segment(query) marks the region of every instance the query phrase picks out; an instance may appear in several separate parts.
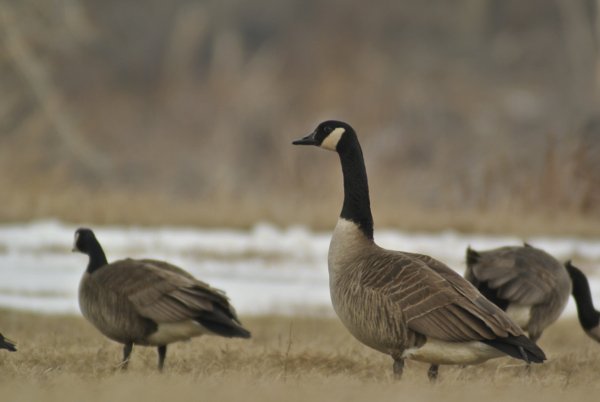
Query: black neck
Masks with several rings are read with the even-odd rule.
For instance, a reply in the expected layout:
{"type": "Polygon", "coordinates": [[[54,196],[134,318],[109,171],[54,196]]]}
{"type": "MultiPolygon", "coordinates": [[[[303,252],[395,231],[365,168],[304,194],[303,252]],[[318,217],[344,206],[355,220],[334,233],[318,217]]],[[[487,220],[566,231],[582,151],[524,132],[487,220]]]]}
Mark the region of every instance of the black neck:
{"type": "Polygon", "coordinates": [[[591,329],[597,326],[600,322],[600,313],[595,310],[593,303],[588,281],[584,274],[579,269],[572,267],[568,267],[573,286],[572,293],[575,299],[577,308],[578,316],[580,323],[585,330],[591,329]]]}
{"type": "Polygon", "coordinates": [[[344,202],[340,217],[356,223],[368,239],[373,239],[373,220],[371,212],[367,175],[361,148],[357,138],[354,133],[347,133],[343,138],[338,147],[338,152],[342,167],[344,183],[344,202]]]}
{"type": "Polygon", "coordinates": [[[107,264],[107,260],[102,248],[96,239],[94,239],[94,242],[89,245],[89,252],[87,253],[89,257],[89,261],[87,269],[87,273],[92,273],[99,268],[107,264]]]}

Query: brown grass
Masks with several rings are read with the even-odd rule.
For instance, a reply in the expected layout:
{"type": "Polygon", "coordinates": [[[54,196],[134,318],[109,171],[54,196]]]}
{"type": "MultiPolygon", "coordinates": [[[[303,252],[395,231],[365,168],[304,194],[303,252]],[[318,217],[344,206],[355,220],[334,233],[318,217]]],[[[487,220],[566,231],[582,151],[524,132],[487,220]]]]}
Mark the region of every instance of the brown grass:
{"type": "Polygon", "coordinates": [[[165,374],[156,373],[156,352],[151,348],[135,347],[129,371],[125,373],[116,370],[121,354],[120,346],[104,338],[80,317],[39,315],[12,311],[0,311],[0,324],[4,333],[19,341],[19,351],[15,353],[2,352],[0,362],[0,394],[5,401],[103,401],[225,400],[240,401],[321,401],[339,400],[350,401],[406,399],[413,401],[428,401],[442,398],[446,401],[513,400],[577,401],[596,400],[600,386],[600,346],[587,338],[573,319],[566,319],[556,324],[544,334],[541,343],[550,359],[546,364],[533,366],[529,375],[521,363],[511,359],[497,359],[482,365],[463,369],[456,367],[441,367],[439,384],[433,386],[428,383],[425,364],[408,361],[403,380],[399,382],[392,380],[390,359],[361,345],[350,336],[336,319],[322,318],[269,316],[246,317],[244,322],[253,332],[254,338],[248,341],[231,340],[209,337],[171,346],[168,353],[165,374]]]}

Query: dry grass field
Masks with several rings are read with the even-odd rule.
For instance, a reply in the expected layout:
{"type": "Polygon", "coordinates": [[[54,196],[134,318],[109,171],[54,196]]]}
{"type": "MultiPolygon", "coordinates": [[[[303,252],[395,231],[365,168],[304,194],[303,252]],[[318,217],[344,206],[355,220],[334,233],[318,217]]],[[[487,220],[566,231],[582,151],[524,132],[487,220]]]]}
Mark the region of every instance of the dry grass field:
{"type": "MultiPolygon", "coordinates": [[[[322,199],[319,193],[319,208],[303,208],[310,204],[311,193],[298,192],[289,199],[273,196],[260,200],[249,198],[192,199],[184,200],[158,194],[140,193],[99,194],[65,188],[56,196],[27,195],[26,191],[0,192],[0,221],[17,223],[52,217],[74,223],[90,222],[96,225],[189,226],[199,226],[207,228],[250,228],[263,221],[284,227],[292,225],[304,225],[316,230],[330,230],[334,227],[343,197],[341,179],[331,187],[325,186],[325,190],[335,190],[336,196],[329,199],[322,199]]],[[[541,235],[560,236],[573,235],[587,237],[600,236],[600,220],[570,211],[550,212],[540,211],[523,214],[508,210],[492,212],[467,210],[456,211],[423,209],[386,196],[384,186],[373,187],[372,203],[377,228],[395,228],[408,231],[438,231],[452,229],[464,233],[513,234],[521,236],[541,235]]],[[[340,167],[332,164],[336,171],[340,167]]]]}
{"type": "Polygon", "coordinates": [[[253,331],[253,339],[246,341],[209,337],[173,345],[169,348],[164,374],[157,373],[155,349],[135,347],[128,373],[116,370],[121,354],[121,347],[103,337],[79,316],[48,316],[12,311],[0,311],[0,323],[2,331],[19,342],[17,353],[0,352],[0,401],[176,401],[181,400],[242,401],[350,401],[383,400],[430,401],[437,400],[464,402],[490,400],[597,401],[600,390],[600,346],[586,337],[575,320],[566,319],[551,327],[542,338],[541,344],[550,358],[546,364],[533,366],[529,374],[521,363],[511,359],[497,359],[475,368],[441,367],[439,383],[430,385],[426,375],[427,365],[408,361],[403,381],[397,382],[392,379],[390,359],[361,345],[350,336],[335,318],[263,316],[245,317],[244,324],[253,331]]]}

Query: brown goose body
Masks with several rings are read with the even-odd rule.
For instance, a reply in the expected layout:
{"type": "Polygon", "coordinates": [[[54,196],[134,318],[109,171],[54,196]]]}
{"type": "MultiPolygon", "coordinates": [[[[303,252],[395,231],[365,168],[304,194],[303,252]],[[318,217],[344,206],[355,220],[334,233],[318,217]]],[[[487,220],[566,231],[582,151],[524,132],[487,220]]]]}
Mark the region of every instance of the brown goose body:
{"type": "Polygon", "coordinates": [[[341,162],[344,184],[344,202],[330,245],[328,258],[330,291],[333,306],[339,318],[353,336],[366,345],[394,358],[394,372],[399,378],[406,358],[432,363],[429,373],[431,379],[437,378],[438,364],[475,364],[497,357],[507,355],[531,362],[541,362],[546,359],[543,351],[524,335],[523,331],[500,309],[484,297],[466,280],[442,263],[426,255],[381,249],[374,241],[367,176],[361,149],[355,132],[348,124],[337,121],[327,121],[320,124],[313,133],[292,143],[296,145],[313,145],[337,152],[341,162]]]}
{"type": "Polygon", "coordinates": [[[528,333],[532,340],[536,341],[547,327],[556,321],[565,308],[571,293],[571,280],[566,268],[553,257],[544,251],[526,244],[525,246],[503,247],[491,250],[483,251],[467,250],[467,268],[464,277],[479,289],[487,297],[501,308],[528,333]]]}
{"type": "MultiPolygon", "coordinates": [[[[396,359],[408,358],[436,364],[475,364],[507,354],[491,344],[502,339],[509,345],[515,345],[513,356],[521,357],[517,351],[518,346],[531,346],[524,340],[523,331],[496,306],[480,294],[475,288],[449,267],[429,256],[383,249],[365,237],[355,224],[344,219],[339,219],[333,234],[329,254],[330,291],[333,307],[346,328],[361,342],[396,359]]],[[[530,360],[538,360],[534,355],[530,360]]]]}
{"type": "Polygon", "coordinates": [[[123,363],[125,367],[134,344],[146,346],[157,346],[159,350],[159,368],[162,369],[167,344],[207,334],[219,336],[249,338],[250,334],[241,324],[234,309],[225,293],[197,279],[182,269],[166,262],[148,259],[126,259],[108,263],[100,246],[90,229],[79,229],[76,234],[75,249],[90,255],[90,263],[80,282],[79,291],[79,303],[83,316],[103,334],[109,338],[125,345],[123,363]]]}
{"type": "Polygon", "coordinates": [[[196,279],[185,271],[179,273],[180,268],[161,261],[125,259],[111,263],[91,273],[85,273],[80,283],[79,300],[82,313],[96,328],[106,336],[118,342],[157,346],[183,340],[206,334],[227,335],[243,334],[243,330],[235,312],[224,293],[196,279]],[[212,318],[216,324],[222,322],[225,328],[220,331],[202,324],[202,317],[206,323],[212,318]]]}

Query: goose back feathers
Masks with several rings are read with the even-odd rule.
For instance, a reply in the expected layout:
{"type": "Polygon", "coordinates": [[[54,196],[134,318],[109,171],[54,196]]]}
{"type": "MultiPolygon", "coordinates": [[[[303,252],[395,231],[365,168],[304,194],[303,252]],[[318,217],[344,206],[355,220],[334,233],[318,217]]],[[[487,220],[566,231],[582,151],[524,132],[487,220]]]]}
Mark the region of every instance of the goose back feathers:
{"type": "Polygon", "coordinates": [[[125,343],[130,341],[142,345],[157,345],[183,340],[195,335],[212,334],[230,337],[237,336],[248,337],[249,333],[240,325],[235,312],[224,293],[211,287],[187,274],[178,273],[179,268],[161,261],[125,259],[106,266],[92,273],[85,273],[80,285],[80,305],[83,315],[91,322],[106,336],[118,342],[125,343]],[[165,339],[160,330],[164,327],[192,319],[197,324],[188,326],[190,330],[172,334],[165,339]]]}

